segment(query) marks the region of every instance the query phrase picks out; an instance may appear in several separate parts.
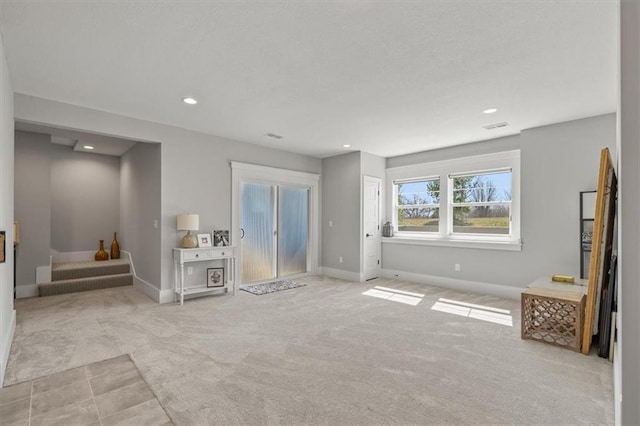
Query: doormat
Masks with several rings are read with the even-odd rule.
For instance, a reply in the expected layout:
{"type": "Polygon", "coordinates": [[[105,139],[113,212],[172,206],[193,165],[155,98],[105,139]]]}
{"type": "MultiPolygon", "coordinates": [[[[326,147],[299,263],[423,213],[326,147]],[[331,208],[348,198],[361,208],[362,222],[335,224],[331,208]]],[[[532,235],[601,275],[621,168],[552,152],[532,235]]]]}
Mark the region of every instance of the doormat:
{"type": "Polygon", "coordinates": [[[275,292],[285,290],[291,289],[299,287],[306,286],[306,284],[301,283],[293,281],[284,280],[282,281],[276,281],[267,283],[251,285],[241,286],[240,289],[255,295],[261,295],[275,292]]]}

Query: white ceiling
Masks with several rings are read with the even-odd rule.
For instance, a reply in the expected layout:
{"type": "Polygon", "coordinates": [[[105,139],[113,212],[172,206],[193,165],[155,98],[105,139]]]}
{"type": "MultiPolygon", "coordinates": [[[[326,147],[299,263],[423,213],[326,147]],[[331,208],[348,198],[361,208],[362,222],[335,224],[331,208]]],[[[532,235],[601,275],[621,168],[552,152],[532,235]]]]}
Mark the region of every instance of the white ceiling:
{"type": "Polygon", "coordinates": [[[15,92],[22,93],[182,127],[234,139],[320,157],[343,153],[342,145],[387,157],[514,134],[526,128],[616,111],[617,101],[617,61],[618,1],[518,1],[473,1],[197,2],[1,2],[0,23],[15,92]],[[510,122],[510,127],[488,131],[481,126],[502,121],[510,122]],[[190,95],[201,101],[197,106],[187,106],[179,100],[190,95]],[[269,131],[284,136],[280,141],[263,136],[269,131]],[[499,112],[487,116],[481,111],[494,106],[499,112]]]}

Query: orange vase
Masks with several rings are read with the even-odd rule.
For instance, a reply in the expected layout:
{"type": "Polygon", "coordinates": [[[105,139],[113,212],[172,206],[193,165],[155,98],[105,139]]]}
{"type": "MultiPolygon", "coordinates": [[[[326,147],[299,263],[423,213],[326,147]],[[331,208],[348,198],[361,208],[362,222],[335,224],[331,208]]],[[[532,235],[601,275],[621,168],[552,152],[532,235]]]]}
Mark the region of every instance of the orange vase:
{"type": "Polygon", "coordinates": [[[120,248],[119,243],[117,240],[117,234],[115,231],[114,234],[113,240],[111,244],[111,249],[110,251],[111,259],[120,259],[120,248]]]}
{"type": "Polygon", "coordinates": [[[104,240],[100,240],[100,244],[98,252],[95,255],[95,261],[104,261],[109,259],[109,255],[104,249],[104,240]]]}

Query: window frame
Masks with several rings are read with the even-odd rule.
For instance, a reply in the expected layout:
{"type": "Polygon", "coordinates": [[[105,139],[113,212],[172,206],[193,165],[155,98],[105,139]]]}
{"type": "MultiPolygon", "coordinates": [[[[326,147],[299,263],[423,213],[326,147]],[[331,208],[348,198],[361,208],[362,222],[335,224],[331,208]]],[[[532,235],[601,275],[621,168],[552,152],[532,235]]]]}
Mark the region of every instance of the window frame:
{"type": "Polygon", "coordinates": [[[401,205],[397,204],[398,194],[398,185],[411,183],[441,180],[441,178],[438,174],[437,176],[429,176],[406,179],[400,179],[393,182],[393,211],[392,209],[393,218],[392,222],[394,225],[394,230],[398,230],[399,227],[398,222],[398,216],[397,214],[400,209],[407,208],[413,208],[419,206],[424,206],[424,208],[438,208],[438,231],[435,232],[431,231],[401,231],[405,234],[418,236],[423,235],[431,235],[438,234],[442,228],[440,220],[442,200],[442,189],[439,190],[439,200],[437,204],[411,205],[401,205]]]}
{"type": "Polygon", "coordinates": [[[486,237],[491,240],[496,236],[501,237],[499,240],[505,239],[504,234],[472,233],[454,232],[454,208],[459,207],[490,206],[498,206],[509,205],[509,229],[508,238],[510,241],[513,231],[513,174],[514,172],[512,166],[488,170],[476,170],[468,172],[458,173],[449,173],[447,176],[449,188],[449,193],[447,199],[449,206],[448,213],[449,215],[447,223],[448,227],[448,235],[453,236],[480,236],[484,239],[486,237]],[[511,186],[512,196],[510,201],[478,202],[455,203],[453,193],[454,189],[452,183],[455,178],[472,176],[498,174],[499,173],[508,172],[512,174],[511,179],[511,186]]]}
{"type": "Polygon", "coordinates": [[[395,232],[393,238],[383,238],[383,243],[411,244],[479,248],[502,250],[521,250],[520,219],[520,200],[521,196],[520,175],[520,149],[507,151],[397,167],[387,169],[387,189],[393,196],[387,204],[387,217],[391,218],[395,232]],[[479,174],[505,169],[511,169],[511,189],[510,234],[475,234],[453,233],[453,182],[451,176],[479,174]],[[397,183],[433,178],[440,176],[439,219],[439,232],[420,232],[398,231],[397,208],[397,183]]]}

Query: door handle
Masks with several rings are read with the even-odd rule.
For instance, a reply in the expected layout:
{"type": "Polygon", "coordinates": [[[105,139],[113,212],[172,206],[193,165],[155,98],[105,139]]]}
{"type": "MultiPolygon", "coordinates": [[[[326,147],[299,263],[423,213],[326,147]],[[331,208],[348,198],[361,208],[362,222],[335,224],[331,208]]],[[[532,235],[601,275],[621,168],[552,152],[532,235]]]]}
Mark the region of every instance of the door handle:
{"type": "Polygon", "coordinates": [[[366,236],[367,237],[371,237],[374,235],[372,234],[367,233],[366,236]]]}
{"type": "Polygon", "coordinates": [[[240,238],[243,239],[244,237],[245,232],[243,228],[240,228],[240,238]]]}

